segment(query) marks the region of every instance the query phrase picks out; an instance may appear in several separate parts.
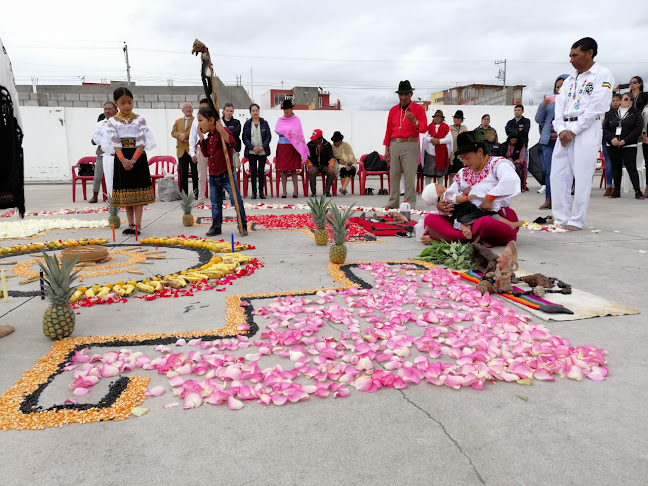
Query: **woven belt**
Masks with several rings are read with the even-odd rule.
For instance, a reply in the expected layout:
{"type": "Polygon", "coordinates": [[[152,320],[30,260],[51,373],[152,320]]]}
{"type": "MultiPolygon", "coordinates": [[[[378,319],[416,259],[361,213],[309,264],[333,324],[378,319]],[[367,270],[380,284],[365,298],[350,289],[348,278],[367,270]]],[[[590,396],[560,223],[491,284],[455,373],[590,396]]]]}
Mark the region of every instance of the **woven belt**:
{"type": "Polygon", "coordinates": [[[408,137],[406,138],[395,138],[391,139],[391,142],[401,143],[406,142],[418,142],[420,138],[416,137],[408,137]]]}
{"type": "Polygon", "coordinates": [[[122,148],[136,148],[135,139],[136,138],[121,138],[121,142],[122,148]]]}

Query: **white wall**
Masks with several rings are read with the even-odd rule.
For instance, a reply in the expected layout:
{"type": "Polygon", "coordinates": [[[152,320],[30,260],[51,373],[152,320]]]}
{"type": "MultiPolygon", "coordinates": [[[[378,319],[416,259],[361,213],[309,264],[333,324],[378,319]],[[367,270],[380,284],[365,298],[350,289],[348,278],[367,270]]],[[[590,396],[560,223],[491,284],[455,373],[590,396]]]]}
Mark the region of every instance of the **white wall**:
{"type": "MultiPolygon", "coordinates": [[[[94,155],[96,148],[89,143],[97,118],[101,111],[93,108],[56,108],[23,106],[21,110],[25,135],[23,146],[25,154],[25,180],[29,182],[51,181],[49,182],[71,181],[71,168],[81,157],[94,155]]],[[[357,157],[375,150],[384,153],[383,142],[387,117],[387,111],[296,111],[301,120],[305,137],[309,138],[314,129],[321,128],[329,141],[334,131],[339,130],[352,146],[357,157]]],[[[491,124],[497,131],[501,142],[505,139],[504,125],[513,117],[513,106],[491,106],[465,105],[461,106],[430,106],[427,114],[429,122],[437,108],[442,109],[448,123],[452,123],[452,116],[458,108],[464,111],[465,123],[470,130],[477,127],[484,113],[491,114],[491,124]]],[[[157,141],[157,148],[148,153],[149,157],[155,155],[169,155],[176,156],[175,141],[170,135],[172,125],[182,114],[180,110],[143,109],[136,111],[145,117],[157,141]]],[[[531,119],[530,145],[537,143],[539,136],[538,127],[533,120],[538,107],[534,106],[527,109],[525,116],[531,119]]],[[[279,110],[266,110],[261,113],[273,129],[277,120],[283,113],[279,110]]],[[[249,115],[248,111],[239,110],[234,114],[243,124],[249,115]]],[[[277,137],[273,135],[272,149],[274,154],[277,137]]]]}

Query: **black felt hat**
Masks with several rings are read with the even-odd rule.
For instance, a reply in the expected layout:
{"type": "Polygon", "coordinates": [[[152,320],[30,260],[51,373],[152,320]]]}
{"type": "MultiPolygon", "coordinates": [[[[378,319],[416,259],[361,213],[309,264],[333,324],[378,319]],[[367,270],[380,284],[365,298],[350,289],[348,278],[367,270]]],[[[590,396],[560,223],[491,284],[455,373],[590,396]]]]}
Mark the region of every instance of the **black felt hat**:
{"type": "Polygon", "coordinates": [[[334,142],[342,141],[344,137],[339,131],[335,131],[331,138],[331,141],[334,142]]]}
{"type": "Polygon", "coordinates": [[[453,117],[454,118],[461,118],[459,119],[464,120],[464,114],[462,110],[457,110],[453,117]]]}
{"type": "Polygon", "coordinates": [[[457,136],[457,147],[455,151],[455,155],[460,155],[471,152],[477,152],[478,148],[482,148],[482,145],[477,143],[477,140],[474,132],[470,131],[461,133],[457,136]]]}
{"type": "Polygon", "coordinates": [[[409,81],[410,80],[404,80],[399,83],[398,90],[395,92],[399,94],[404,94],[409,93],[414,91],[409,81]]]}

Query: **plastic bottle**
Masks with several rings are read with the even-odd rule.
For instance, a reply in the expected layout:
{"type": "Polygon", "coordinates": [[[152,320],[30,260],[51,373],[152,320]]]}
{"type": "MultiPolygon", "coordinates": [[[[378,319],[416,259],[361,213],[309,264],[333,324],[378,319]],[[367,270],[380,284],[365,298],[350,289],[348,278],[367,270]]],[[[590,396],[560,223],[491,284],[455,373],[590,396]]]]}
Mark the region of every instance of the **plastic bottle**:
{"type": "Polygon", "coordinates": [[[409,220],[410,220],[411,216],[411,207],[407,200],[404,200],[401,204],[399,209],[400,213],[404,216],[409,220]]]}

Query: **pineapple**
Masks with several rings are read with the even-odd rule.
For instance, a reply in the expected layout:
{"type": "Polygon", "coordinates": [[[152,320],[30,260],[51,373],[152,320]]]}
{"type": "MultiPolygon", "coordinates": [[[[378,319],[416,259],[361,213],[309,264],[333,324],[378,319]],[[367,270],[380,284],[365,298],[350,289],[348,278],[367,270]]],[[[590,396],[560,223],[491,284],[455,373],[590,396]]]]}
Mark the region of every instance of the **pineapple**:
{"type": "Polygon", "coordinates": [[[326,202],[326,198],[323,194],[320,198],[310,197],[307,202],[317,229],[314,233],[314,238],[317,245],[323,246],[328,244],[328,234],[326,228],[326,224],[327,212],[331,201],[326,202]]]}
{"type": "Polygon", "coordinates": [[[193,204],[195,200],[194,192],[190,190],[189,195],[183,191],[181,193],[181,206],[184,212],[182,220],[184,226],[186,227],[194,225],[194,218],[191,213],[193,204]]]}
{"type": "Polygon", "coordinates": [[[114,226],[115,229],[119,228],[121,223],[118,215],[120,208],[119,206],[113,206],[111,196],[107,196],[107,200],[109,209],[109,215],[108,222],[109,226],[115,225],[114,226]]]}
{"type": "Polygon", "coordinates": [[[64,259],[60,264],[56,256],[50,256],[43,252],[45,264],[39,263],[44,273],[44,280],[46,293],[52,305],[45,310],[43,321],[43,331],[46,337],[53,340],[63,339],[71,335],[74,330],[75,322],[75,312],[70,305],[70,300],[76,289],[69,286],[75,280],[78,272],[73,270],[79,258],[78,254],[71,259],[64,259]]]}
{"type": "Polygon", "coordinates": [[[346,245],[344,245],[347,233],[348,218],[356,211],[351,209],[352,205],[343,212],[340,212],[336,205],[330,205],[330,213],[327,217],[327,221],[331,225],[333,232],[334,243],[330,248],[329,256],[332,263],[341,264],[345,262],[347,253],[346,245]]]}

